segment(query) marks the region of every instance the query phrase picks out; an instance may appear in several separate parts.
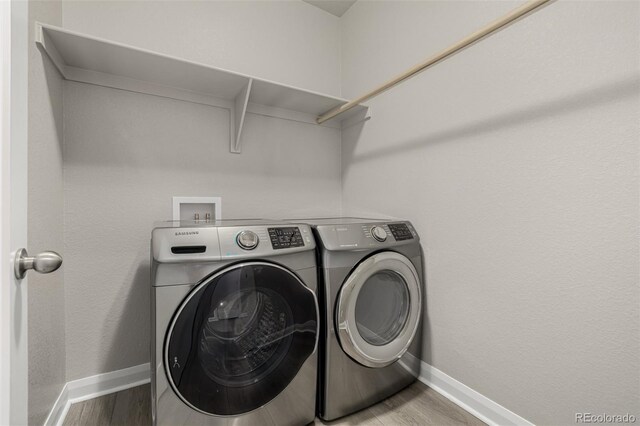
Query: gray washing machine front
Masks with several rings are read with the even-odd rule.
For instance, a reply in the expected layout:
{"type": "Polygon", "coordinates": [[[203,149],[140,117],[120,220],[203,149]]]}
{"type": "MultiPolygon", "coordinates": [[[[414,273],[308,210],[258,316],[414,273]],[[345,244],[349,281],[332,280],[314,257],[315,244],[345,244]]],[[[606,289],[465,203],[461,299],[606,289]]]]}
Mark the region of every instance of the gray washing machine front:
{"type": "Polygon", "coordinates": [[[152,368],[152,416],[154,425],[298,425],[310,423],[315,417],[318,327],[317,274],[314,237],[308,225],[258,221],[223,221],[208,223],[167,222],[159,224],[152,232],[152,286],[151,290],[152,334],[151,350],[152,368]]]}
{"type": "Polygon", "coordinates": [[[313,227],[318,242],[323,282],[320,289],[321,324],[319,398],[318,411],[321,418],[331,420],[350,414],[385,399],[415,381],[420,371],[421,344],[423,313],[423,297],[422,258],[418,235],[410,222],[355,218],[304,220],[313,227]]]}

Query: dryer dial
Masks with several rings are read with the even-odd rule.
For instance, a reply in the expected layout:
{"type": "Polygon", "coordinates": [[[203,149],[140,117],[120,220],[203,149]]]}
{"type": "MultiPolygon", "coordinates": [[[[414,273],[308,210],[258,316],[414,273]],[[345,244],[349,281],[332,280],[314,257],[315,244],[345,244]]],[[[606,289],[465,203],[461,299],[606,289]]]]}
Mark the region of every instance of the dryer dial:
{"type": "Polygon", "coordinates": [[[371,229],[371,234],[376,240],[380,242],[384,242],[387,238],[387,234],[385,230],[381,227],[377,226],[373,226],[371,229]]]}
{"type": "Polygon", "coordinates": [[[257,234],[251,231],[242,231],[237,235],[236,240],[238,246],[245,250],[252,250],[256,248],[259,242],[259,239],[257,234]]]}

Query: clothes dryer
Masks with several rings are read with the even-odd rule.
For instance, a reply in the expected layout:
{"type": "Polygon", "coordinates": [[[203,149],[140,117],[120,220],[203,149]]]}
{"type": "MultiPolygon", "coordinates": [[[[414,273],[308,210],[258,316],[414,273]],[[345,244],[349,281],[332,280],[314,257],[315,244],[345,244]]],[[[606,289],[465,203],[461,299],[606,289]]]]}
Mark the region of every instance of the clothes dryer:
{"type": "Polygon", "coordinates": [[[410,222],[355,218],[300,220],[312,226],[318,243],[319,263],[322,279],[319,287],[321,319],[319,394],[318,411],[321,418],[331,420],[347,415],[383,400],[415,381],[420,371],[423,301],[422,257],[418,235],[410,222]]]}

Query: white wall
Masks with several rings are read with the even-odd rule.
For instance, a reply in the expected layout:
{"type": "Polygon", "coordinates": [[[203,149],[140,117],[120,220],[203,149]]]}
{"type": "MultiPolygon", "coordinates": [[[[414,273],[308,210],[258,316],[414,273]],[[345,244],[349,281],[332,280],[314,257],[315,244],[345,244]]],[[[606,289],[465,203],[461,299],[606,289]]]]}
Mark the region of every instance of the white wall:
{"type": "MultiPolygon", "coordinates": [[[[638,195],[640,84],[640,4],[636,2],[558,2],[371,101],[374,119],[343,134],[343,207],[346,214],[387,214],[412,220],[421,235],[426,254],[427,306],[424,352],[427,362],[536,424],[572,424],[578,412],[640,415],[638,195]]],[[[351,97],[362,93],[519,5],[523,2],[445,2],[359,1],[341,18],[343,96],[351,97]]]]}
{"type": "MultiPolygon", "coordinates": [[[[65,82],[64,105],[65,258],[67,381],[149,362],[149,239],[153,221],[171,219],[172,196],[222,196],[223,218],[312,216],[316,214],[338,215],[341,201],[340,130],[248,114],[243,132],[243,154],[229,154],[229,110],[78,83],[65,82]]],[[[65,27],[311,89],[339,93],[338,19],[302,2],[208,2],[204,3],[132,2],[64,2],[63,17],[65,27]]]]}
{"type": "Polygon", "coordinates": [[[303,88],[337,96],[340,92],[339,19],[300,0],[276,1],[221,1],[217,0],[201,1],[65,1],[63,3],[63,23],[66,28],[207,64],[303,88]]]}
{"type": "MultiPolygon", "coordinates": [[[[228,154],[227,110],[77,83],[48,82],[51,112],[47,112],[42,69],[30,85],[30,101],[44,112],[30,123],[30,143],[41,130],[46,143],[60,140],[58,93],[64,87],[64,301],[55,293],[36,293],[51,298],[29,312],[53,319],[49,327],[33,331],[32,338],[66,340],[67,356],[53,350],[32,353],[43,361],[33,362],[46,391],[32,396],[32,407],[44,407],[64,376],[68,380],[143,363],[148,360],[148,239],[152,221],[169,217],[172,195],[222,195],[224,217],[328,215],[340,213],[341,201],[347,214],[385,214],[412,219],[422,236],[427,257],[427,294],[426,361],[535,423],[572,423],[576,411],[639,412],[638,206],[639,12],[637,2],[559,2],[372,101],[374,119],[345,131],[341,150],[338,130],[252,115],[247,116],[242,155],[228,154]],[[56,316],[66,311],[66,336],[56,316]]],[[[359,2],[340,20],[301,2],[113,2],[63,2],[62,19],[65,27],[322,92],[355,96],[516,6],[519,2],[359,2]]],[[[33,246],[30,250],[60,247],[55,238],[33,246]]],[[[60,19],[55,11],[37,18],[56,25],[60,19]]],[[[57,221],[60,208],[52,199],[49,220],[57,221]]],[[[33,408],[32,422],[39,423],[46,410],[33,408]]],[[[54,172],[46,184],[59,191],[59,179],[54,172]]],[[[34,199],[40,194],[30,171],[34,199]]],[[[61,152],[42,149],[56,161],[61,152]]]]}
{"type": "Polygon", "coordinates": [[[266,217],[282,217],[313,214],[317,211],[327,215],[339,214],[340,207],[340,132],[336,129],[252,115],[248,115],[243,138],[243,154],[229,154],[228,110],[83,84],[66,82],[65,90],[65,229],[67,324],[67,375],[69,380],[149,362],[149,240],[153,221],[171,219],[172,196],[221,196],[223,218],[266,217]]]}
{"type": "MultiPolygon", "coordinates": [[[[55,250],[64,255],[63,243],[62,114],[62,79],[50,62],[41,55],[34,42],[34,32],[29,30],[28,127],[28,252],[33,255],[43,250],[55,250]]],[[[41,275],[33,272],[29,273],[28,312],[29,424],[42,424],[65,383],[65,309],[63,269],[47,275],[41,275]]],[[[29,6],[30,29],[36,20],[57,24],[61,23],[62,8],[60,1],[30,1],[29,6]]]]}

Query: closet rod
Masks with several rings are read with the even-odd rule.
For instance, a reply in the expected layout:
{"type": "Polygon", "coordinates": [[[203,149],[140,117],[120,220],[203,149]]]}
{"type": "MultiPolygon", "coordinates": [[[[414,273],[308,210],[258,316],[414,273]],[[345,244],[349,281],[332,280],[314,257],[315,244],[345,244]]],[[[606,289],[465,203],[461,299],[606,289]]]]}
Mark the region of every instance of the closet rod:
{"type": "Polygon", "coordinates": [[[539,10],[541,7],[555,0],[531,0],[500,18],[433,56],[423,62],[416,65],[402,74],[388,81],[382,85],[363,95],[341,106],[328,111],[319,116],[316,121],[320,124],[342,113],[379,94],[408,79],[430,67],[452,56],[467,47],[484,38],[497,32],[513,22],[530,13],[539,10]]]}

